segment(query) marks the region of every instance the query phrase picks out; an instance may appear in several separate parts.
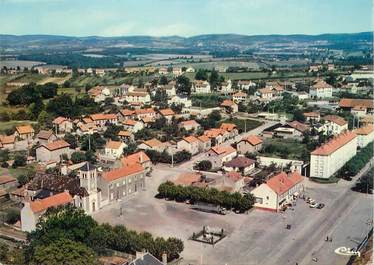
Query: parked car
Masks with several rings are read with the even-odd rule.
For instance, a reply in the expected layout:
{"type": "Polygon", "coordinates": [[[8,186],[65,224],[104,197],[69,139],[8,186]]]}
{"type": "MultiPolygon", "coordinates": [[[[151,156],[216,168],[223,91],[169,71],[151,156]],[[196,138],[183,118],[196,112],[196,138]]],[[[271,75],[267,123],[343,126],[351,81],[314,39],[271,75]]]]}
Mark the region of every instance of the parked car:
{"type": "Polygon", "coordinates": [[[319,203],[317,207],[317,209],[322,209],[325,205],[323,203],[319,203]]]}
{"type": "Polygon", "coordinates": [[[312,203],[308,206],[311,208],[317,208],[319,204],[315,202],[313,203],[312,203]]]}

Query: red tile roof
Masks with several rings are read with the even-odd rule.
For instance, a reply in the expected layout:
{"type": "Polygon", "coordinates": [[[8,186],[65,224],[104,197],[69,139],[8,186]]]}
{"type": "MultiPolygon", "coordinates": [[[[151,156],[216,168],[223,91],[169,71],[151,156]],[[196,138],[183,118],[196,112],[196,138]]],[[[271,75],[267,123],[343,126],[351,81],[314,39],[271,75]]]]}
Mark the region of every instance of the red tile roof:
{"type": "Polygon", "coordinates": [[[136,153],[135,153],[122,158],[121,161],[122,165],[125,166],[129,166],[138,163],[142,163],[150,161],[150,158],[144,153],[146,152],[141,151],[136,153]]]}
{"type": "Polygon", "coordinates": [[[151,147],[154,147],[162,145],[162,144],[163,143],[158,140],[154,138],[143,142],[145,144],[151,147]]]}
{"type": "Polygon", "coordinates": [[[3,144],[11,144],[15,143],[15,136],[14,134],[9,136],[3,135],[5,136],[1,135],[0,136],[0,143],[3,144]]]}
{"type": "Polygon", "coordinates": [[[194,120],[187,120],[189,121],[184,121],[180,122],[180,123],[179,125],[183,127],[186,126],[199,126],[201,125],[194,120]]]}
{"type": "Polygon", "coordinates": [[[90,117],[93,121],[100,120],[116,120],[117,118],[118,117],[114,114],[104,114],[100,113],[98,114],[94,114],[90,115],[90,117]]]}
{"type": "Polygon", "coordinates": [[[137,123],[137,121],[129,119],[125,120],[121,123],[124,125],[129,126],[135,126],[137,123]]]}
{"type": "Polygon", "coordinates": [[[118,134],[118,136],[126,137],[130,137],[131,135],[132,134],[128,131],[121,130],[118,134]]]}
{"type": "Polygon", "coordinates": [[[341,126],[343,126],[347,124],[347,121],[343,118],[336,115],[326,115],[328,116],[324,116],[323,119],[324,120],[332,122],[341,126]]]}
{"type": "Polygon", "coordinates": [[[331,154],[358,136],[354,132],[348,131],[346,132],[342,133],[328,142],[319,147],[312,152],[310,153],[313,155],[319,155],[326,156],[331,154]]]}
{"type": "Polygon", "coordinates": [[[228,178],[235,182],[240,181],[238,180],[242,179],[242,175],[238,172],[234,171],[229,171],[231,172],[227,172],[226,175],[228,178]]]}
{"type": "Polygon", "coordinates": [[[67,204],[72,202],[73,198],[71,196],[68,192],[61,192],[63,193],[56,194],[41,200],[37,200],[30,202],[30,205],[31,209],[34,213],[38,213],[47,210],[48,208],[55,207],[67,204]]]}
{"type": "Polygon", "coordinates": [[[106,143],[105,148],[112,149],[118,149],[124,144],[120,141],[113,141],[111,140],[106,143]]]}
{"type": "Polygon", "coordinates": [[[220,135],[225,135],[223,134],[227,131],[221,129],[215,128],[214,128],[204,131],[204,135],[210,138],[215,138],[220,135]]]}
{"type": "Polygon", "coordinates": [[[56,140],[56,141],[48,143],[49,144],[41,145],[43,146],[49,150],[52,151],[63,148],[70,147],[70,144],[63,140],[56,140]]]}
{"type": "Polygon", "coordinates": [[[254,146],[262,143],[263,142],[261,138],[259,136],[255,135],[249,135],[249,136],[241,140],[244,141],[245,141],[249,143],[254,146]]]}
{"type": "Polygon", "coordinates": [[[290,122],[286,123],[291,127],[303,133],[309,130],[309,126],[305,124],[299,122],[295,120],[295,121],[290,122]]]}
{"type": "Polygon", "coordinates": [[[148,114],[155,113],[154,109],[152,108],[147,108],[143,109],[136,109],[135,112],[136,115],[148,114]]]}
{"type": "Polygon", "coordinates": [[[226,130],[226,131],[230,132],[238,127],[234,124],[232,123],[222,123],[220,127],[220,129],[226,130]]]}
{"type": "Polygon", "coordinates": [[[68,120],[67,118],[60,116],[58,117],[53,120],[53,124],[60,124],[65,121],[68,120]]]}
{"type": "Polygon", "coordinates": [[[160,112],[162,116],[168,116],[175,115],[174,111],[172,109],[168,108],[169,109],[163,109],[158,111],[160,112]]]}
{"type": "Polygon", "coordinates": [[[201,174],[197,173],[184,173],[180,175],[179,175],[177,179],[173,182],[177,185],[187,186],[191,185],[196,182],[199,182],[201,179],[201,174]]]}
{"type": "Polygon", "coordinates": [[[220,155],[226,153],[224,154],[229,154],[237,151],[231,146],[226,146],[218,145],[213,147],[210,149],[216,153],[216,154],[220,155]]]}
{"type": "Polygon", "coordinates": [[[368,125],[360,128],[359,128],[353,131],[358,135],[367,135],[373,132],[374,130],[374,126],[371,124],[368,125]]]}
{"type": "Polygon", "coordinates": [[[127,177],[134,174],[140,173],[144,171],[144,169],[140,164],[136,163],[134,164],[111,170],[112,171],[104,172],[102,175],[103,179],[109,182],[125,177],[127,177]]]}
{"type": "Polygon", "coordinates": [[[209,136],[208,138],[206,135],[201,135],[203,136],[199,136],[198,139],[202,142],[210,142],[209,136]]]}
{"type": "Polygon", "coordinates": [[[188,137],[184,137],[183,140],[189,143],[198,142],[199,140],[194,136],[186,136],[188,137]]]}
{"type": "Polygon", "coordinates": [[[320,113],[316,112],[306,112],[302,114],[306,117],[311,117],[316,118],[320,117],[320,113]]]}
{"type": "Polygon", "coordinates": [[[240,91],[234,94],[233,93],[233,97],[245,97],[248,95],[245,93],[240,91]]]}
{"type": "Polygon", "coordinates": [[[373,109],[374,107],[374,101],[371,99],[354,99],[342,98],[344,99],[340,99],[339,106],[342,108],[352,108],[356,106],[363,106],[367,108],[373,109]]]}
{"type": "Polygon", "coordinates": [[[124,116],[129,116],[135,114],[135,111],[133,110],[127,109],[123,109],[119,111],[121,112],[120,113],[124,116]]]}
{"type": "Polygon", "coordinates": [[[224,100],[221,104],[220,106],[226,107],[230,107],[236,105],[233,101],[229,100],[224,100]]]}
{"type": "Polygon", "coordinates": [[[328,88],[332,88],[332,86],[327,83],[323,80],[321,79],[317,79],[313,85],[313,88],[318,89],[328,88]]]}
{"type": "Polygon", "coordinates": [[[24,125],[22,126],[17,126],[16,129],[19,134],[26,134],[33,133],[34,131],[34,130],[31,125],[24,125]]]}
{"type": "Polygon", "coordinates": [[[288,174],[284,172],[282,172],[276,175],[269,179],[266,183],[271,189],[279,195],[280,195],[286,192],[299,183],[303,180],[303,176],[302,176],[298,173],[295,171],[293,172],[288,174]]]}

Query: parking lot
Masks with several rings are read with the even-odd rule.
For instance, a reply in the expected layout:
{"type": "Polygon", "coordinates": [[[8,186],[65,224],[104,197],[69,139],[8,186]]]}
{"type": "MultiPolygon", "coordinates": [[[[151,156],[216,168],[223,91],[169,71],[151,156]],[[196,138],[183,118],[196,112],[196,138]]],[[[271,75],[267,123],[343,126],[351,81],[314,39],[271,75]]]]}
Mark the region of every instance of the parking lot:
{"type": "Polygon", "coordinates": [[[335,247],[344,246],[354,247],[367,230],[368,225],[364,222],[373,217],[371,206],[371,197],[350,191],[351,182],[341,181],[337,184],[319,184],[305,180],[305,194],[326,205],[323,209],[311,209],[304,200],[298,199],[294,208],[282,213],[275,213],[253,209],[249,214],[234,214],[222,215],[200,212],[190,209],[189,205],[172,201],[167,201],[154,198],[159,184],[175,177],[186,169],[156,166],[151,177],[147,178],[147,189],[138,194],[114,205],[103,209],[94,216],[97,221],[115,224],[123,224],[127,227],[139,231],[147,231],[157,236],[172,236],[180,238],[184,241],[185,247],[182,264],[200,264],[202,259],[204,264],[247,264],[303,264],[316,264],[311,258],[319,258],[317,264],[340,264],[348,259],[347,257],[337,256],[333,251],[335,247]],[[205,225],[222,228],[228,232],[228,236],[215,246],[205,245],[187,239],[194,233],[200,230],[205,225]],[[327,235],[333,237],[333,242],[324,242],[327,235]],[[291,224],[291,229],[286,229],[287,224],[291,224]]]}

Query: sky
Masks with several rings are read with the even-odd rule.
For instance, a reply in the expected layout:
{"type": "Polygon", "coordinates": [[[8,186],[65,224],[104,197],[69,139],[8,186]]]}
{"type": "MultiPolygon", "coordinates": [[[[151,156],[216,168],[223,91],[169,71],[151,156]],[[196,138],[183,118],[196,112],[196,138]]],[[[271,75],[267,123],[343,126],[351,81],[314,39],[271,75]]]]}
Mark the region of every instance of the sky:
{"type": "Polygon", "coordinates": [[[250,35],[283,34],[310,34],[333,33],[347,33],[369,31],[373,31],[373,0],[0,0],[0,34],[13,34],[17,35],[40,34],[66,35],[73,36],[120,36],[139,35],[168,36],[172,35],[189,36],[204,34],[230,33],[250,35]]]}

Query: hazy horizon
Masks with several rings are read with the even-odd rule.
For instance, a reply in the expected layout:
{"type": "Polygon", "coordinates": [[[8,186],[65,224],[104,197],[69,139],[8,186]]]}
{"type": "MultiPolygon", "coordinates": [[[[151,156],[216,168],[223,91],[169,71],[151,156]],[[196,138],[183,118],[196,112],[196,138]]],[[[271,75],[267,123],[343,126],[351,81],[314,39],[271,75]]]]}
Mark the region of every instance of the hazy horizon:
{"type": "Polygon", "coordinates": [[[79,1],[67,0],[0,0],[0,22],[2,26],[1,33],[13,35],[53,35],[82,37],[89,36],[113,37],[120,36],[177,36],[186,37],[209,34],[269,35],[277,34],[282,35],[318,35],[323,34],[368,32],[373,30],[372,10],[372,0],[366,0],[316,0],[312,1],[306,0],[216,0],[181,0],[177,1],[167,0],[130,0],[126,1],[110,0],[105,1],[93,0],[83,0],[79,1]]]}

